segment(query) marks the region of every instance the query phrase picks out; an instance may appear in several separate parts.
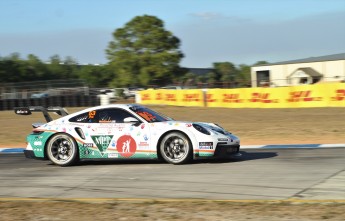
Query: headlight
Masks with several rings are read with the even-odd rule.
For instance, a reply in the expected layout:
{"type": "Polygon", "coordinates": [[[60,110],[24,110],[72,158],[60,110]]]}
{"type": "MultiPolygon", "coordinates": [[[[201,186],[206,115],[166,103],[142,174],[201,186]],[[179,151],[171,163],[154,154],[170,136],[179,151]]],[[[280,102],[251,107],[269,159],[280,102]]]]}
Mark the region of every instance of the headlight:
{"type": "Polygon", "coordinates": [[[195,129],[200,132],[207,135],[208,135],[212,134],[206,129],[200,125],[196,124],[192,124],[195,129]]]}

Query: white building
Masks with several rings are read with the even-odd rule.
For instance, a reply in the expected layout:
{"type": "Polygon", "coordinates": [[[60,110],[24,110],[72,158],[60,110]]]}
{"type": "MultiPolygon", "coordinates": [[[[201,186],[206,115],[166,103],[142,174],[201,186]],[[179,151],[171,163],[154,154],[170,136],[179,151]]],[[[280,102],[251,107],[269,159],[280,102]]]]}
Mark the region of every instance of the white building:
{"type": "Polygon", "coordinates": [[[271,87],[288,86],[304,84],[311,84],[319,82],[334,81],[340,82],[341,81],[345,81],[345,53],[340,53],[342,54],[337,54],[317,57],[313,57],[302,59],[281,62],[259,65],[251,67],[251,71],[252,87],[269,86],[271,87]]]}

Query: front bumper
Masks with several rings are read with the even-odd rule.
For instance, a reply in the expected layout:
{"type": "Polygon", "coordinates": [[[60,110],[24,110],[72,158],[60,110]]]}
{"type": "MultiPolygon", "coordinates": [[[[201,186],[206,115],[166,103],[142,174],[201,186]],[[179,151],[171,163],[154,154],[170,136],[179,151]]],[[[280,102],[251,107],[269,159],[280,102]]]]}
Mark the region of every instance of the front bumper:
{"type": "Polygon", "coordinates": [[[235,156],[238,157],[242,155],[239,153],[240,149],[240,145],[239,144],[231,145],[226,144],[218,143],[215,150],[214,155],[214,157],[220,158],[223,157],[235,156]]]}

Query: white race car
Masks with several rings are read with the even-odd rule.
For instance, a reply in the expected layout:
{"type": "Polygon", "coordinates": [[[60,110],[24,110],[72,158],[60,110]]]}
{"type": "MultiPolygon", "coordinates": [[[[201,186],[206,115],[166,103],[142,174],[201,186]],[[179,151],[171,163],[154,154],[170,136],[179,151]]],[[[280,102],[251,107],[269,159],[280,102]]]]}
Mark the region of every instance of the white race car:
{"type": "Polygon", "coordinates": [[[156,112],[146,107],[134,104],[115,104],[111,105],[93,107],[69,115],[62,107],[45,108],[41,107],[21,107],[15,108],[15,114],[29,115],[33,112],[43,112],[47,123],[34,123],[32,133],[27,136],[27,147],[24,153],[27,158],[48,159],[59,166],[69,166],[81,160],[96,159],[153,159],[162,158],[166,161],[173,164],[180,164],[185,163],[192,159],[234,155],[239,157],[240,142],[239,138],[214,123],[201,123],[177,121],[156,112]],[[63,117],[53,121],[48,112],[55,112],[63,117]]]}

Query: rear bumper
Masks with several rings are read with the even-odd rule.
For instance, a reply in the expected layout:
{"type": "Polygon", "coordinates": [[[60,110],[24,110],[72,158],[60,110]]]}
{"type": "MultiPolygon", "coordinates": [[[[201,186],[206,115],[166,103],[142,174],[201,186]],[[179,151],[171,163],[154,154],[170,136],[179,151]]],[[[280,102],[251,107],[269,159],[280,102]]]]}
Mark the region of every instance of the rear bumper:
{"type": "Polygon", "coordinates": [[[33,150],[24,150],[24,154],[26,158],[33,159],[42,160],[46,160],[44,158],[40,157],[36,157],[33,150]]]}

